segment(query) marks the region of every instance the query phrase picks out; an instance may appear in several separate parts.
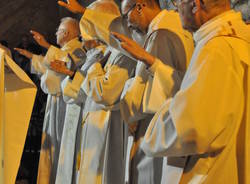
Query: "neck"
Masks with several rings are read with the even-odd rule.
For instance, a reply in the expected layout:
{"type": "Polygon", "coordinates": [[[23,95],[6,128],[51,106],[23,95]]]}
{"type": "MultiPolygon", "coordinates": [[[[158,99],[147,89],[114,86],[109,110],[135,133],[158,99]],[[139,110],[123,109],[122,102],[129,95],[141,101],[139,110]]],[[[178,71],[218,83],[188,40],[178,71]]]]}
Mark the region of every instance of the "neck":
{"type": "Polygon", "coordinates": [[[157,7],[153,10],[152,11],[149,15],[148,18],[149,16],[149,22],[151,22],[161,11],[162,10],[158,7],[157,7]]]}
{"type": "Polygon", "coordinates": [[[204,24],[215,17],[225,12],[230,10],[230,5],[228,6],[227,4],[226,7],[216,7],[212,8],[212,9],[209,13],[207,12],[203,12],[203,20],[201,20],[202,24],[204,24]]]}

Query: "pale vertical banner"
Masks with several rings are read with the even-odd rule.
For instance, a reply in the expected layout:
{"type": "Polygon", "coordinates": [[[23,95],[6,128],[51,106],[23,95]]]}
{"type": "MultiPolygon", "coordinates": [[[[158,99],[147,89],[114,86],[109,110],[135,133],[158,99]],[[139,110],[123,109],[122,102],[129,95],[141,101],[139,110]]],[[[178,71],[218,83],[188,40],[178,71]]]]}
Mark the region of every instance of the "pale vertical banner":
{"type": "Polygon", "coordinates": [[[0,184],[4,184],[4,164],[3,166],[4,162],[4,143],[3,145],[4,141],[4,107],[4,54],[2,50],[0,50],[0,184]]]}
{"type": "Polygon", "coordinates": [[[23,150],[28,128],[31,115],[36,95],[36,87],[23,70],[19,68],[11,58],[2,52],[0,52],[0,57],[2,58],[1,63],[1,117],[1,160],[3,160],[3,166],[1,166],[1,177],[0,182],[7,184],[14,184],[20,163],[23,150]],[[7,63],[2,70],[3,62],[7,63]],[[2,95],[2,88],[4,88],[4,92],[2,95]]]}

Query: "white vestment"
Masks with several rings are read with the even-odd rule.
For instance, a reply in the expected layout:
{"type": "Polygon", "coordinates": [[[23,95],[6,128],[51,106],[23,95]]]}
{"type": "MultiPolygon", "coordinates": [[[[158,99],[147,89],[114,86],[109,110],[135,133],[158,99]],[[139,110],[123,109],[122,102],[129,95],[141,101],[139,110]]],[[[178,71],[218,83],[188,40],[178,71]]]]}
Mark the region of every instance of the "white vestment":
{"type": "Polygon", "coordinates": [[[66,103],[67,104],[63,131],[61,145],[56,179],[56,183],[61,184],[66,184],[77,183],[77,177],[79,169],[80,161],[80,143],[81,133],[82,111],[85,104],[86,95],[81,88],[82,83],[89,67],[103,57],[103,53],[105,50],[105,46],[99,46],[88,51],[84,56],[84,61],[80,71],[78,68],[72,80],[70,77],[66,77],[61,84],[62,89],[63,93],[63,98],[66,103]]]}
{"type": "Polygon", "coordinates": [[[92,65],[88,71],[86,78],[84,80],[82,88],[87,95],[88,96],[85,103],[83,122],[82,139],[82,148],[79,183],[100,183],[109,184],[124,183],[125,165],[126,139],[127,135],[126,130],[122,122],[119,109],[119,99],[125,83],[127,79],[133,75],[136,63],[115,49],[108,48],[105,53],[112,51],[104,68],[102,66],[99,62],[92,65]]]}
{"type": "MultiPolygon", "coordinates": [[[[197,45],[187,72],[182,83],[180,91],[174,96],[172,100],[167,101],[157,113],[152,120],[145,135],[142,147],[148,156],[166,156],[169,158],[188,156],[187,162],[184,168],[184,172],[179,183],[224,183],[241,184],[250,182],[249,176],[250,160],[250,146],[249,142],[250,130],[250,98],[249,100],[250,88],[250,30],[242,20],[240,13],[236,13],[233,11],[228,11],[210,20],[206,23],[195,33],[194,38],[197,45]]],[[[160,65],[160,60],[158,69],[164,71],[164,65],[160,65]]],[[[171,183],[171,180],[165,180],[164,183],[171,183]]],[[[169,166],[173,166],[171,162],[168,162],[169,166]]]]}
{"type": "MultiPolygon", "coordinates": [[[[138,61],[135,77],[127,81],[123,92],[121,104],[121,112],[125,121],[131,123],[138,121],[139,127],[134,138],[135,142],[131,154],[131,160],[130,183],[159,183],[161,179],[162,158],[151,158],[146,156],[140,147],[140,143],[142,140],[153,113],[157,111],[165,100],[173,95],[178,90],[193,51],[193,42],[191,34],[184,30],[183,30],[179,16],[176,12],[163,10],[154,19],[150,25],[145,40],[144,47],[148,52],[166,62],[163,63],[168,66],[167,79],[162,83],[161,77],[158,71],[154,71],[155,66],[152,66],[152,72],[146,70],[146,66],[142,62],[138,61]]],[[[121,49],[114,39],[109,35],[110,31],[114,31],[119,32],[131,37],[128,30],[126,28],[127,25],[125,21],[119,17],[86,9],[83,16],[84,20],[95,26],[98,31],[102,33],[100,37],[102,39],[113,47],[118,49],[131,58],[132,56],[121,49]]],[[[83,25],[86,22],[81,21],[83,25]]],[[[94,36],[95,32],[92,33],[94,36]]]]}
{"type": "Polygon", "coordinates": [[[32,61],[32,70],[39,74],[42,74],[41,79],[41,87],[44,92],[48,94],[47,102],[44,120],[43,129],[41,150],[39,163],[37,183],[41,184],[48,183],[55,183],[58,162],[61,140],[64,124],[66,105],[61,94],[61,82],[64,78],[64,75],[55,72],[49,69],[50,62],[56,60],[60,60],[66,62],[67,66],[71,65],[75,62],[79,61],[78,55],[79,49],[81,49],[82,44],[78,41],[78,37],[70,41],[66,44],[60,49],[53,46],[51,46],[47,52],[45,57],[37,56],[33,56],[32,61]]]}
{"type": "Polygon", "coordinates": [[[3,184],[14,184],[16,179],[22,155],[26,137],[29,125],[31,115],[36,95],[36,87],[33,83],[25,73],[8,55],[4,50],[0,49],[0,160],[1,164],[0,169],[0,183],[3,184]]]}

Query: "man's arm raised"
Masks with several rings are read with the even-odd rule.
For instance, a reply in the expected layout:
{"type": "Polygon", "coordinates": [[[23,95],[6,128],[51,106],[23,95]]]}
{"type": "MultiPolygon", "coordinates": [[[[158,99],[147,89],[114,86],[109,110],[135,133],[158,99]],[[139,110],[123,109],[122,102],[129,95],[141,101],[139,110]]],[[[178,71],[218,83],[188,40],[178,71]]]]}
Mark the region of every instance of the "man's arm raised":
{"type": "Polygon", "coordinates": [[[33,36],[34,40],[41,46],[47,49],[51,46],[50,45],[47,41],[43,35],[38,32],[31,30],[30,32],[33,36]]]}
{"type": "Polygon", "coordinates": [[[59,0],[58,3],[60,6],[64,7],[73,13],[84,14],[86,8],[80,5],[77,1],[78,0],[67,0],[67,2],[66,2],[59,0]]]}

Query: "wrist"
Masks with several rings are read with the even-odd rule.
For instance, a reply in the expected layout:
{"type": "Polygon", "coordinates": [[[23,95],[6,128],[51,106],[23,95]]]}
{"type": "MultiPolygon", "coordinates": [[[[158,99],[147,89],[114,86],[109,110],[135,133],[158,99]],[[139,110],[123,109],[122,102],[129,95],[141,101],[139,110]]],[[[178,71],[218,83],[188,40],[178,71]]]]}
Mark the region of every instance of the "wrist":
{"type": "Polygon", "coordinates": [[[144,64],[145,63],[150,66],[152,66],[153,65],[155,61],[155,57],[149,54],[148,53],[144,60],[144,64]]]}
{"type": "Polygon", "coordinates": [[[79,6],[77,12],[77,13],[82,14],[84,14],[85,10],[85,8],[81,6],[79,6]]]}
{"type": "Polygon", "coordinates": [[[46,43],[44,46],[44,48],[49,49],[49,48],[51,45],[52,44],[46,43]]]}
{"type": "Polygon", "coordinates": [[[70,77],[71,78],[74,76],[75,72],[74,72],[70,70],[69,69],[68,74],[70,77]]]}
{"type": "Polygon", "coordinates": [[[33,58],[33,54],[30,54],[28,57],[28,59],[32,59],[33,58]]]}

